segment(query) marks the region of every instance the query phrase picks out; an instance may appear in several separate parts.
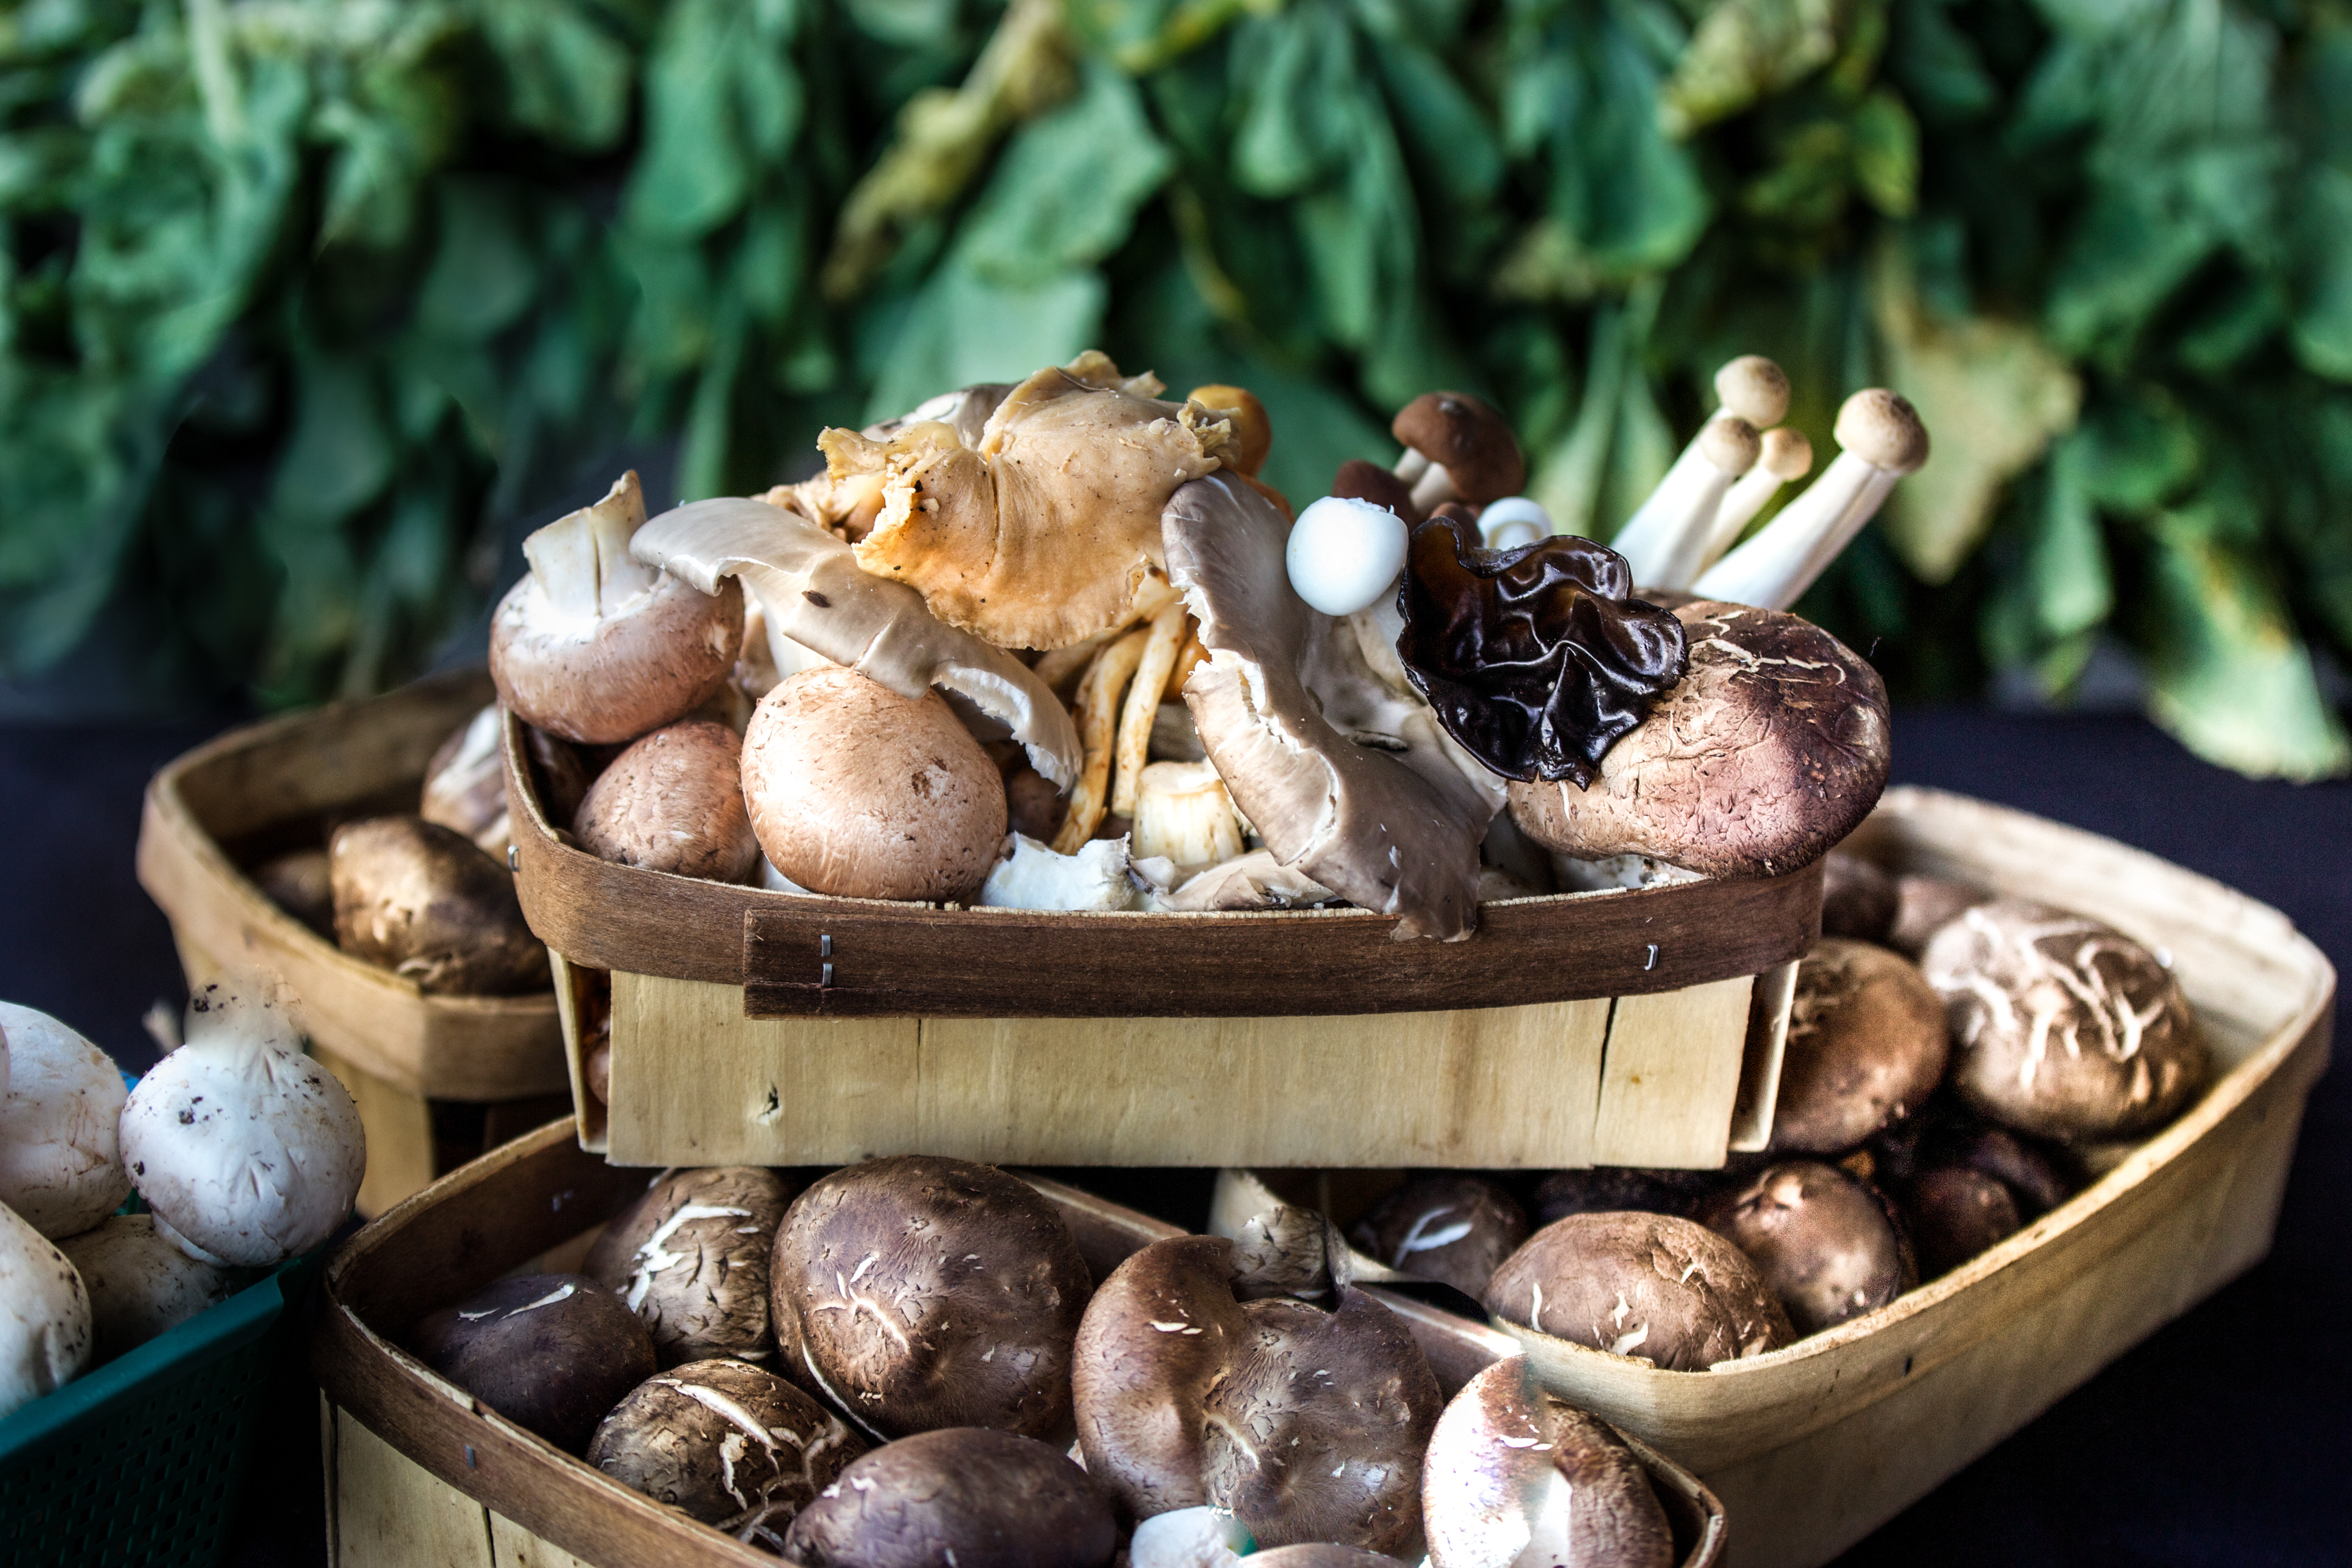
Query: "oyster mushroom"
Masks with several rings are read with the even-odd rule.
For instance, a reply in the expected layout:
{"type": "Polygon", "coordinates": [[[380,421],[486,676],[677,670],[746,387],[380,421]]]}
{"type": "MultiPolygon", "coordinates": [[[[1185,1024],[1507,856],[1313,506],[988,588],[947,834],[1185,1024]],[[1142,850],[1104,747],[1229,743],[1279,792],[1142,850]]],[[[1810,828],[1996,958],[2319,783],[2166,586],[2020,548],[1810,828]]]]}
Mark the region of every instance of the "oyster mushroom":
{"type": "Polygon", "coordinates": [[[1395,753],[1358,743],[1334,726],[1304,679],[1310,640],[1336,648],[1335,624],[1313,612],[1290,591],[1283,563],[1287,526],[1271,504],[1229,478],[1213,476],[1184,485],[1171,500],[1163,521],[1168,570],[1197,621],[1210,660],[1193,670],[1181,691],[1206,752],[1236,805],[1278,862],[1360,907],[1399,917],[1398,935],[1460,939],[1473,929],[1477,898],[1478,847],[1494,805],[1444,752],[1426,746],[1421,769],[1395,753]]]}
{"type": "Polygon", "coordinates": [[[613,761],[590,786],[572,826],[583,848],[608,861],[684,876],[731,883],[741,881],[761,851],[746,807],[740,764],[742,742],[729,726],[706,720],[688,720],[663,727],[637,740],[613,761]]]}
{"type": "Polygon", "coordinates": [[[501,1279],[419,1321],[409,1340],[420,1361],[506,1417],[569,1453],[582,1453],[615,1402],[656,1370],[654,1350],[643,1324],[618,1296],[586,1277],[566,1274],[533,1274],[501,1279]]]}
{"type": "Polygon", "coordinates": [[[1862,942],[1825,937],[1801,961],[1793,994],[1770,1144],[1773,1151],[1834,1154],[1854,1146],[1926,1105],[1945,1073],[1950,1052],[1942,1000],[1916,966],[1894,952],[1862,942]]]}
{"type": "Polygon", "coordinates": [[[546,951],[524,921],[511,872],[457,831],[411,816],[387,816],[346,824],[335,831],[329,851],[336,938],[342,951],[411,980],[426,994],[500,995],[548,989],[551,974],[546,951]]]}
{"type": "Polygon", "coordinates": [[[1431,392],[1413,400],[1392,419],[1391,436],[1407,449],[1395,467],[1396,476],[1409,485],[1415,511],[1424,515],[1449,500],[1481,504],[1517,493],[1526,479],[1526,461],[1508,424],[1496,409],[1472,395],[1455,392],[1431,392]]]}
{"type": "Polygon", "coordinates": [[[1010,849],[990,871],[976,901],[980,906],[1048,910],[1123,910],[1134,907],[1136,893],[1129,876],[1129,853],[1128,838],[1089,840],[1073,854],[1062,855],[1033,837],[1017,833],[1010,837],[1010,849]]]}
{"type": "Polygon", "coordinates": [[[665,1175],[605,1226],[583,1266],[583,1272],[620,1296],[646,1324],[660,1364],[669,1366],[717,1357],[766,1363],[776,1350],[770,1317],[770,1265],[775,1232],[792,1195],[782,1178],[765,1167],[698,1168],[665,1175]]]}
{"type": "Polygon", "coordinates": [[[152,1215],[113,1215],[97,1227],[68,1238],[58,1245],[83,1281],[90,1300],[97,1360],[110,1360],[144,1343],[235,1294],[241,1282],[239,1271],[194,1259],[159,1230],[152,1215]]]}
{"type": "Polygon", "coordinates": [[[1230,1510],[1262,1546],[1327,1541],[1386,1552],[1405,1546],[1420,1532],[1420,1459],[1443,1401],[1433,1373],[1400,1321],[1370,1295],[1339,1285],[1331,1312],[1285,1295],[1245,1300],[1236,1243],[1199,1236],[1156,1241],[1126,1259],[1100,1286],[1080,1328],[1072,1377],[1079,1440],[1087,1470],[1136,1518],[1205,1505],[1230,1510]]]}
{"type": "Polygon", "coordinates": [[[715,586],[699,595],[631,556],[631,540],[646,520],[641,490],[633,471],[625,475],[604,499],[532,533],[523,546],[531,569],[502,600],[493,618],[489,647],[490,670],[502,700],[530,724],[574,742],[599,745],[625,742],[689,713],[724,686],[735,661],[743,617],[740,591],[715,586]]]}
{"type": "Polygon", "coordinates": [[[1118,1532],[1111,1507],[1096,1480],[1057,1450],[1032,1438],[986,1428],[953,1427],[914,1435],[876,1449],[854,1461],[796,1517],[781,1549],[784,1561],[808,1568],[1105,1568],[1111,1562],[1118,1532]]]}
{"type": "Polygon", "coordinates": [[[103,1051],[61,1022],[32,1009],[0,1001],[0,1039],[5,1042],[6,1087],[0,1090],[0,1200],[45,1237],[57,1240],[96,1227],[121,1205],[133,1184],[120,1155],[117,1123],[127,1095],[121,1073],[103,1051]]]}
{"type": "Polygon", "coordinates": [[[1541,1388],[1527,1356],[1505,1357],[1480,1370],[1448,1404],[1432,1436],[1422,1485],[1431,1568],[1671,1568],[1675,1554],[1670,1523],[1636,1458],[1606,1425],[1541,1388]]]}
{"type": "Polygon", "coordinates": [[[61,1386],[88,1369],[94,1352],[90,1300],[76,1269],[58,1247],[5,1205],[0,1203],[0,1418],[61,1386]]]}
{"type": "Polygon", "coordinates": [[[1841,1170],[1817,1161],[1801,1160],[1776,1163],[1707,1202],[1696,1217],[1734,1244],[1750,1259],[1782,1304],[1797,1334],[1810,1334],[1885,1305],[1917,1282],[1917,1269],[1908,1245],[1885,1200],[1841,1170]]]}
{"type": "Polygon", "coordinates": [[[1795,870],[1820,858],[1860,824],[1884,790],[1890,762],[1888,709],[1883,682],[1866,662],[1818,626],[1784,612],[1697,600],[1674,611],[1686,631],[1690,664],[1682,680],[1603,755],[1591,786],[1540,781],[1509,785],[1513,819],[1530,838],[1560,854],[1589,860],[1630,854],[1651,857],[1689,870],[1719,877],[1770,876],[1795,870]]]}
{"type": "Polygon", "coordinates": [[[1599,1212],[1574,1215],[1539,1229],[1496,1273],[1482,1298],[1490,1312],[1510,1323],[1676,1371],[1703,1371],[1716,1363],[1761,1354],[1794,1339],[1785,1310],[1749,1260],[1735,1245],[1691,1220],[1649,1213],[1599,1212]]]}
{"type": "Polygon", "coordinates": [[[1141,771],[1133,814],[1133,856],[1139,860],[1161,856],[1171,860],[1180,877],[1189,877],[1209,868],[1237,858],[1244,853],[1244,827],[1223,781],[1210,763],[1152,762],[1141,771]]]}
{"type": "Polygon", "coordinates": [[[1475,1299],[1483,1291],[1496,1268],[1525,1241],[1528,1229],[1524,1210],[1507,1190],[1489,1178],[1468,1174],[1444,1173],[1414,1177],[1374,1205],[1350,1229],[1349,1237],[1363,1253],[1404,1273],[1445,1283],[1475,1299]]]}

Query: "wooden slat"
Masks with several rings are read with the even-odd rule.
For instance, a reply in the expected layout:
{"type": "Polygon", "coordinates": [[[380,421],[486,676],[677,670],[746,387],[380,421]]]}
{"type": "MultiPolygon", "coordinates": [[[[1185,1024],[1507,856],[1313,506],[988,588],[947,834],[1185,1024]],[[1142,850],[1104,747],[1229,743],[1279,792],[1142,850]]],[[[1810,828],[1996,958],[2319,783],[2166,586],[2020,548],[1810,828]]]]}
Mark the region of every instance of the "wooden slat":
{"type": "Polygon", "coordinates": [[[1777,1110],[1777,1100],[1799,963],[1790,963],[1758,976],[1750,1003],[1748,1027],[1727,1145],[1735,1152],[1760,1152],[1768,1147],[1777,1110]]]}
{"type": "Polygon", "coordinates": [[[367,1164],[354,1206],[362,1217],[374,1217],[430,1184],[436,1176],[430,1102],[423,1096],[375,1077],[316,1042],[310,1053],[333,1074],[352,1096],[360,1115],[367,1142],[367,1164]]]}
{"type": "Polygon", "coordinates": [[[335,1454],[336,1500],[332,1568],[495,1568],[488,1517],[482,1504],[443,1484],[345,1412],[338,1415],[335,1454]]]}
{"type": "Polygon", "coordinates": [[[518,1524],[493,1511],[488,1514],[496,1568],[593,1568],[589,1563],[538,1537],[518,1524]]]}
{"type": "Polygon", "coordinates": [[[1710,1168],[1723,1164],[1738,1085],[1754,981],[1744,975],[1666,994],[1621,997],[1614,1005],[1601,1071],[1591,1163],[1607,1165],[1710,1168]]]}

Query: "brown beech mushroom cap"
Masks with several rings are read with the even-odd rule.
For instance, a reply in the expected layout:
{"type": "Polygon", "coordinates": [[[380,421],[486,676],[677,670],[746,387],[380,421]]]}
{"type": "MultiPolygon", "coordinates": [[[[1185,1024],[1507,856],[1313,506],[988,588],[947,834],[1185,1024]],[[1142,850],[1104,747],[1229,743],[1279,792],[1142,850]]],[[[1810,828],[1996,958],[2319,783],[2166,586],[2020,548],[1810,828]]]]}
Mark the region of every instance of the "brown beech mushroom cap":
{"type": "Polygon", "coordinates": [[[1770,1165],[1738,1187],[1720,1193],[1701,1210],[1697,1219],[1745,1252],[1780,1300],[1798,1334],[1809,1334],[1885,1305],[1917,1281],[1914,1259],[1884,1200],[1841,1170],[1820,1162],[1800,1160],[1770,1165]]]}
{"type": "Polygon", "coordinates": [[[1092,1478],[1058,1450],[1031,1438],[988,1428],[954,1427],[915,1435],[876,1449],[855,1461],[795,1519],[781,1550],[785,1562],[809,1568],[1105,1568],[1117,1548],[1118,1530],[1111,1505],[1092,1478]]]}
{"type": "Polygon", "coordinates": [[[1413,505],[1411,486],[1390,470],[1364,459],[1349,459],[1339,467],[1329,491],[1334,497],[1363,500],[1393,512],[1409,524],[1420,521],[1420,510],[1413,505]]]}
{"type": "Polygon", "coordinates": [[[1539,781],[1510,785],[1510,810],[1520,829],[1549,848],[1582,860],[1636,853],[1714,877],[1755,877],[1785,874],[1818,859],[1862,822],[1884,790],[1890,762],[1889,708],[1875,669],[1826,632],[1793,615],[1701,600],[1674,611],[1685,628],[1690,658],[1685,678],[1606,752],[1590,788],[1539,781]]]}
{"type": "Polygon", "coordinates": [[[1448,1284],[1474,1298],[1481,1294],[1496,1268],[1527,1239],[1527,1215],[1517,1200],[1495,1180],[1471,1174],[1435,1174],[1415,1177],[1381,1200],[1349,1230],[1350,1238],[1366,1255],[1403,1272],[1448,1284]]]}
{"type": "Polygon", "coordinates": [[[968,900],[977,892],[997,857],[1007,825],[1006,798],[999,772],[943,699],[930,691],[913,701],[849,668],[823,665],[781,681],[761,701],[746,733],[741,765],[743,793],[759,846],[778,872],[813,892],[860,898],[941,900],[968,900]]]}
{"type": "Polygon", "coordinates": [[[1529,1208],[1535,1227],[1540,1228],[1572,1215],[1627,1210],[1689,1216],[1723,1182],[1717,1172],[1608,1167],[1597,1167],[1549,1173],[1538,1181],[1529,1208]]]}
{"type": "Polygon", "coordinates": [[[1540,1229],[1496,1271],[1483,1298],[1489,1311],[1511,1323],[1617,1354],[1640,1358],[1665,1370],[1700,1371],[1719,1362],[1765,1353],[1794,1339],[1785,1310],[1748,1258],[1729,1242],[1695,1222],[1672,1215],[1632,1212],[1577,1214],[1540,1229]]]}
{"type": "Polygon", "coordinates": [[[1246,389],[1223,384],[1213,384],[1194,388],[1188,395],[1186,402],[1202,406],[1213,416],[1224,418],[1231,426],[1233,448],[1226,456],[1224,465],[1245,476],[1256,478],[1270,452],[1273,437],[1270,419],[1262,403],[1246,389]]]}
{"type": "Polygon", "coordinates": [[[1479,844],[1493,811],[1487,801],[1440,751],[1426,772],[1391,752],[1358,743],[1336,728],[1301,674],[1310,645],[1336,647],[1335,625],[1313,613],[1290,587],[1284,556],[1288,527],[1271,505],[1229,477],[1213,476],[1177,489],[1163,517],[1170,578],[1184,595],[1211,660],[1192,670],[1181,691],[1205,750],[1240,810],[1280,863],[1361,908],[1399,917],[1398,935],[1456,940],[1468,934],[1476,918],[1479,844]]]}
{"type": "Polygon", "coordinates": [[[1601,1421],[1542,1389],[1526,1355],[1514,1355],[1494,1362],[1473,1377],[1445,1407],[1431,1440],[1422,1482],[1430,1568],[1502,1568],[1520,1564],[1563,1568],[1671,1568],[1675,1559],[1671,1526],[1639,1462],[1622,1441],[1601,1421]]]}
{"type": "Polygon", "coordinates": [[[2158,1128],[2179,1112],[2204,1086],[2210,1064],[2201,1032],[2175,978],[2145,947],[2097,921],[2031,901],[2007,898],[1970,908],[1932,938],[1921,963],[1927,980],[1947,1002],[1954,1036],[1952,1079],[1961,1096],[1990,1118],[2022,1131],[2065,1142],[2095,1142],[2132,1137],[2158,1128]]]}
{"type": "Polygon", "coordinates": [[[1964,1166],[1943,1166],[1923,1171],[1904,1193],[1904,1210],[1917,1255],[1920,1278],[1931,1280],[1954,1269],[2021,1228],[2023,1221],[2011,1189],[1994,1177],[1964,1166]]]}
{"type": "Polygon", "coordinates": [[[1324,1541],[1391,1552],[1419,1534],[1421,1458],[1444,1398],[1425,1357],[1394,1313],[1363,1292],[1338,1286],[1332,1312],[1285,1296],[1242,1301],[1236,1293],[1234,1243],[1192,1236],[1156,1241],[1126,1259],[1099,1288],[1079,1331],[1073,1378],[1079,1440],[1087,1470],[1136,1518],[1203,1505],[1229,1510],[1263,1546],[1324,1541]]]}
{"type": "Polygon", "coordinates": [[[584,1262],[583,1272],[620,1295],[646,1323],[662,1366],[724,1356],[749,1362],[770,1363],[776,1348],[770,1320],[770,1265],[774,1236],[792,1192],[777,1173],[758,1166],[698,1168],[665,1176],[607,1225],[584,1262]]]}
{"type": "Polygon", "coordinates": [[[499,995],[546,989],[551,983],[546,950],[525,924],[510,872],[460,833],[413,816],[387,816],[347,824],[336,831],[329,848],[336,938],[342,951],[410,979],[426,994],[499,995]]]}
{"type": "Polygon", "coordinates": [[[1875,864],[1843,850],[1832,850],[1825,859],[1822,923],[1823,935],[1885,945],[1896,916],[1899,899],[1895,879],[1875,864]]]}
{"type": "Polygon", "coordinates": [[[766,1370],[728,1358],[690,1362],[640,1383],[617,1402],[597,1427],[584,1457],[590,1465],[637,1490],[769,1552],[781,1549],[790,1523],[865,1450],[865,1445],[809,1395],[766,1370]]]}
{"type": "Polygon", "coordinates": [[[792,1205],[777,1233],[771,1278],[772,1316],[785,1374],[821,1394],[876,1436],[893,1436],[945,1426],[984,1426],[1031,1436],[1065,1434],[1069,1417],[1071,1347],[1090,1291],[1090,1276],[1074,1238],[1055,1211],[1027,1184],[991,1166],[942,1158],[901,1155],[843,1169],[819,1179],[792,1205]]]}
{"type": "Polygon", "coordinates": [[[1770,1145],[1775,1152],[1840,1153],[1922,1107],[1943,1078],[1948,1059],[1948,1032],[1941,999],[1915,965],[1889,950],[1836,938],[1823,938],[1801,962],[1792,1000],[1770,1145]]]}
{"type": "Polygon", "coordinates": [[[654,1349],[644,1325],[619,1296],[584,1276],[544,1273],[502,1279],[419,1321],[411,1338],[414,1350],[425,1364],[503,1415],[569,1453],[582,1453],[615,1401],[656,1370],[654,1349]]]}
{"type": "Polygon", "coordinates": [[[532,533],[523,546],[531,569],[500,602],[491,625],[489,667],[501,699],[530,723],[575,742],[601,744],[625,742],[690,712],[726,684],[740,641],[744,612],[740,589],[700,594],[631,558],[631,538],[646,521],[642,492],[631,471],[601,500],[532,533]]]}
{"type": "Polygon", "coordinates": [[[1984,889],[1956,879],[1906,873],[1895,879],[1896,911],[1885,943],[1916,960],[1923,954],[1930,939],[1971,907],[1991,900],[1993,895],[1984,889]]]}
{"type": "Polygon", "coordinates": [[[708,720],[689,720],[664,727],[630,744],[591,784],[572,826],[583,848],[610,862],[728,883],[740,881],[760,852],[747,811],[740,766],[742,743],[731,728],[708,720]]]}
{"type": "Polygon", "coordinates": [[[1431,392],[1412,400],[1392,420],[1391,436],[1409,450],[1397,468],[1398,476],[1411,483],[1417,509],[1424,512],[1451,499],[1480,505],[1518,493],[1527,477],[1524,456],[1508,424],[1497,411],[1475,395],[1455,392],[1431,392]]]}
{"type": "Polygon", "coordinates": [[[503,711],[495,701],[479,710],[446,738],[427,764],[417,812],[423,818],[462,833],[496,858],[504,858],[509,841],[502,737],[503,711]]]}

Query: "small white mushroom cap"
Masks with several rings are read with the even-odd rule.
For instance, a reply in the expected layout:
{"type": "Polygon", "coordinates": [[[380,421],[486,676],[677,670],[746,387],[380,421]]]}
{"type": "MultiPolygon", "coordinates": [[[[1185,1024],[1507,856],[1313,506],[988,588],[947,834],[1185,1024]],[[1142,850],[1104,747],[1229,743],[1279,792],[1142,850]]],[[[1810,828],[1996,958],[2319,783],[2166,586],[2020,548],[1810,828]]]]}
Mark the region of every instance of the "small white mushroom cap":
{"type": "Polygon", "coordinates": [[[5,1037],[10,1066],[7,1089],[0,1100],[0,1198],[44,1236],[57,1240],[93,1227],[120,1206],[132,1184],[119,1156],[116,1121],[127,1096],[120,1072],[102,1050],[55,1018],[20,1005],[0,1002],[0,1037],[5,1037]]]}
{"type": "Polygon", "coordinates": [[[60,1249],[7,1205],[0,1204],[0,1417],[59,1387],[89,1367],[94,1347],[89,1298],[77,1271],[60,1249]]]}
{"type": "Polygon", "coordinates": [[[1228,1510],[1197,1505],[1153,1515],[1137,1524],[1129,1548],[1129,1568],[1237,1568],[1243,1557],[1252,1552],[1255,1543],[1248,1529],[1228,1510]]]}
{"type": "Polygon", "coordinates": [[[1535,543],[1552,536],[1556,530],[1552,518],[1539,503],[1527,497],[1507,497],[1489,504],[1481,510],[1477,520],[1483,542],[1487,548],[1500,550],[1535,543]]]}
{"type": "Polygon", "coordinates": [[[152,1215],[110,1215],[102,1226],[61,1243],[61,1249],[78,1270],[89,1294],[99,1357],[110,1360],[152,1339],[231,1296],[240,1286],[234,1271],[193,1258],[159,1227],[152,1215]]]}
{"type": "Polygon", "coordinates": [[[992,868],[976,901],[980,906],[1048,910],[1123,910],[1134,908],[1138,893],[1128,875],[1129,842],[1127,837],[1090,840],[1071,855],[1061,855],[1027,835],[1009,835],[1010,852],[992,868]]]}
{"type": "Polygon", "coordinates": [[[1718,369],[1713,383],[1722,409],[1761,429],[1779,425],[1787,416],[1792,391],[1785,371],[1770,359],[1752,354],[1736,357],[1718,369]]]}
{"type": "Polygon", "coordinates": [[[186,1044],[148,1072],[121,1110],[122,1155],[149,1206],[191,1256],[208,1262],[268,1268],[324,1242],[350,1211],[366,1165],[365,1135],[351,1096],[326,1068],[301,1053],[299,1037],[265,984],[251,980],[207,986],[191,1001],[186,1044]]]}
{"type": "Polygon", "coordinates": [[[1404,521],[1388,509],[1350,498],[1327,496],[1309,503],[1291,528],[1286,548],[1286,564],[1292,588],[1312,607],[1334,617],[1350,615],[1376,602],[1391,589],[1406,560],[1408,531],[1404,521]]]}

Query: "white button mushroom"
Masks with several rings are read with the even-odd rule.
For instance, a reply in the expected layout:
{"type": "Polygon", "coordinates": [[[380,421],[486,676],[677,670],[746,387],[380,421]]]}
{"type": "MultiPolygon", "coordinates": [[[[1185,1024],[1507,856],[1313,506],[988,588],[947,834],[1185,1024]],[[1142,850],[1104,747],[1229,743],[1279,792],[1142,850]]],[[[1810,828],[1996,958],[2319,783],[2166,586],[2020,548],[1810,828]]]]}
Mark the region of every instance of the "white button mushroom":
{"type": "Polygon", "coordinates": [[[301,1053],[299,1036],[259,983],[208,985],[190,1002],[187,1042],[144,1076],[121,1113],[123,1157],[150,1207],[190,1255],[206,1262],[267,1267],[308,1251],[326,1239],[350,1211],[365,1167],[365,1137],[351,1096],[325,1068],[301,1053]]]}
{"type": "Polygon", "coordinates": [[[92,1321],[89,1296],[75,1268],[56,1246],[12,1209],[0,1204],[0,1417],[66,1384],[88,1367],[92,1352],[92,1321]]]}
{"type": "Polygon", "coordinates": [[[148,1215],[115,1215],[100,1226],[66,1241],[60,1247],[82,1279],[89,1298],[99,1360],[110,1360],[151,1340],[234,1294],[240,1282],[236,1271],[193,1258],[148,1215]]]}
{"type": "Polygon", "coordinates": [[[1348,616],[1372,605],[1391,590],[1403,566],[1407,547],[1406,523],[1392,511],[1366,501],[1328,495],[1307,505],[1290,530],[1285,554],[1289,581],[1301,598],[1315,609],[1335,616],[1348,616]]]}
{"type": "Polygon", "coordinates": [[[118,1153],[116,1121],[126,1098],[122,1079],[114,1064],[99,1047],[51,1016],[13,1004],[0,1003],[0,1037],[5,1038],[10,1067],[7,1089],[0,1103],[0,1198],[45,1237],[58,1239],[96,1226],[119,1206],[131,1187],[118,1153]]]}
{"type": "Polygon", "coordinates": [[[1557,530],[1548,511],[1538,502],[1527,497],[1513,496],[1498,500],[1481,510],[1477,521],[1483,541],[1486,548],[1500,550],[1533,544],[1551,536],[1557,530]]]}

